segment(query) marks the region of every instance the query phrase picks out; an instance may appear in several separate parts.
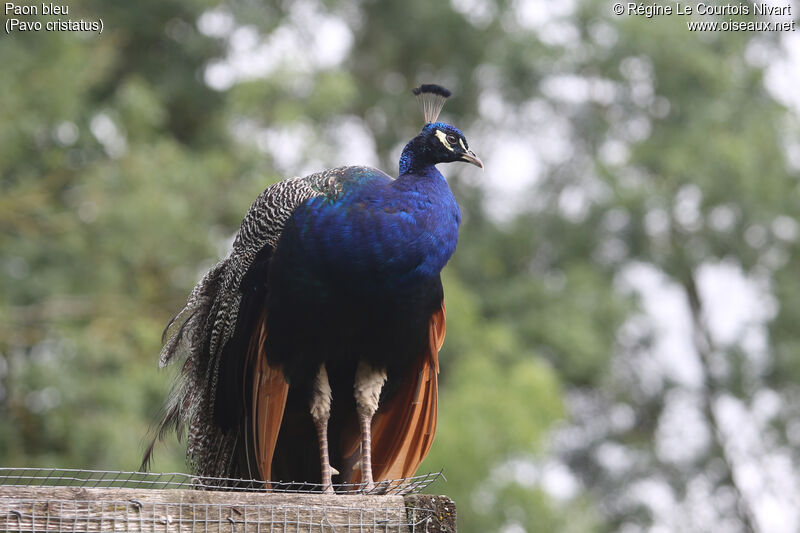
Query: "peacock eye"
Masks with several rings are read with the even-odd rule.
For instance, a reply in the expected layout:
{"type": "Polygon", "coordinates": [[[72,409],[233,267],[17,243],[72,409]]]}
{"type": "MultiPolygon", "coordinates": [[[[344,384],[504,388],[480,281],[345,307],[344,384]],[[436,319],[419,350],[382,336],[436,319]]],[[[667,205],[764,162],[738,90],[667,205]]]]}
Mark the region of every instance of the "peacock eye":
{"type": "Polygon", "coordinates": [[[458,140],[456,136],[452,134],[448,134],[446,137],[447,142],[452,145],[456,145],[458,141],[458,140]]]}

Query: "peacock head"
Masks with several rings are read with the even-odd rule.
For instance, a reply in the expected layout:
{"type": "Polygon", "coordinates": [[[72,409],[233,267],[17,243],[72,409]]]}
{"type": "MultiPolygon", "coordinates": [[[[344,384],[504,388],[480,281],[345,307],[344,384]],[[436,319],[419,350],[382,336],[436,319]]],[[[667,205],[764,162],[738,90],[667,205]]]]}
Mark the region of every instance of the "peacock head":
{"type": "Polygon", "coordinates": [[[484,168],[482,162],[469,148],[468,143],[462,132],[453,126],[446,123],[437,121],[438,116],[445,101],[452,94],[447,88],[432,84],[425,84],[413,90],[421,105],[427,123],[418,136],[411,140],[405,148],[401,157],[401,173],[410,172],[414,170],[439,163],[462,161],[484,168]]]}
{"type": "Polygon", "coordinates": [[[423,140],[423,144],[431,159],[437,163],[462,161],[484,168],[481,160],[469,148],[468,143],[462,132],[453,126],[443,122],[432,122],[425,125],[418,137],[423,140]]]}

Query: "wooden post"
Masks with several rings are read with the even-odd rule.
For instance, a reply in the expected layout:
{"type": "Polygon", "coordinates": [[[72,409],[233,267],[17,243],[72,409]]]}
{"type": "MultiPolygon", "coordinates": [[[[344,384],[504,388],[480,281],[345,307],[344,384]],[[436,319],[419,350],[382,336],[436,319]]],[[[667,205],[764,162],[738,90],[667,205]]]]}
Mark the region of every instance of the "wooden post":
{"type": "Polygon", "coordinates": [[[166,490],[144,489],[8,486],[0,486],[0,531],[23,532],[88,531],[168,533],[182,532],[248,533],[252,532],[295,533],[391,532],[402,533],[421,532],[456,533],[455,504],[447,497],[416,494],[404,496],[330,495],[311,493],[261,493],[170,489],[166,490]]]}

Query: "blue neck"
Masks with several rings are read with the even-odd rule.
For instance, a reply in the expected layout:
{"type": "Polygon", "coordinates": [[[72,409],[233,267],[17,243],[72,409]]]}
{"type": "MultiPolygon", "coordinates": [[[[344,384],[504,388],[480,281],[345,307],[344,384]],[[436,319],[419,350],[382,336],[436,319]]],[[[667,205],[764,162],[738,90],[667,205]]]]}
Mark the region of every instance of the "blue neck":
{"type": "Polygon", "coordinates": [[[404,148],[400,158],[399,171],[400,176],[411,173],[422,175],[428,175],[432,171],[437,174],[439,173],[435,168],[435,163],[430,159],[429,155],[425,149],[422,141],[419,136],[412,139],[404,148]]]}

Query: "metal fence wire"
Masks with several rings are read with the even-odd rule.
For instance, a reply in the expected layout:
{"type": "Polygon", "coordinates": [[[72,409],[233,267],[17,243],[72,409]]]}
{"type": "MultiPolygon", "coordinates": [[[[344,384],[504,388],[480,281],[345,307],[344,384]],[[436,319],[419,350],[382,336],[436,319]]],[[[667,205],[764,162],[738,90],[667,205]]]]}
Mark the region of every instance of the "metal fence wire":
{"type": "Polygon", "coordinates": [[[11,532],[41,532],[64,531],[99,532],[213,532],[218,533],[283,532],[330,532],[334,533],[377,532],[391,533],[427,532],[432,510],[386,506],[368,508],[330,505],[248,504],[234,506],[208,503],[148,503],[136,501],[90,500],[83,501],[61,500],[16,499],[12,502],[0,497],[0,530],[11,532]]]}
{"type": "MultiPolygon", "coordinates": [[[[55,486],[93,488],[193,489],[280,493],[309,493],[322,491],[322,485],[313,483],[272,481],[266,482],[259,480],[210,477],[200,477],[182,473],[160,473],[48,468],[18,468],[0,467],[0,486],[55,486]]],[[[385,495],[404,495],[420,492],[439,479],[444,477],[440,471],[402,479],[387,480],[376,483],[374,488],[368,494],[385,495]]],[[[365,494],[363,485],[358,483],[333,484],[336,494],[365,494]]]]}
{"type": "MultiPolygon", "coordinates": [[[[400,498],[331,496],[311,493],[304,497],[297,495],[320,488],[309,484],[266,484],[262,481],[198,477],[180,473],[158,474],[152,473],[61,469],[0,468],[0,531],[21,532],[79,531],[94,532],[106,531],[171,532],[275,532],[341,533],[348,532],[427,532],[435,514],[433,510],[406,506],[400,498]],[[232,498],[221,490],[243,491],[232,498]],[[171,491],[163,489],[198,489],[207,493],[182,490],[171,491]]],[[[384,483],[380,490],[384,494],[400,495],[420,491],[440,477],[440,472],[384,483]]],[[[352,495],[360,489],[353,485],[336,487],[338,492],[352,495]]]]}

